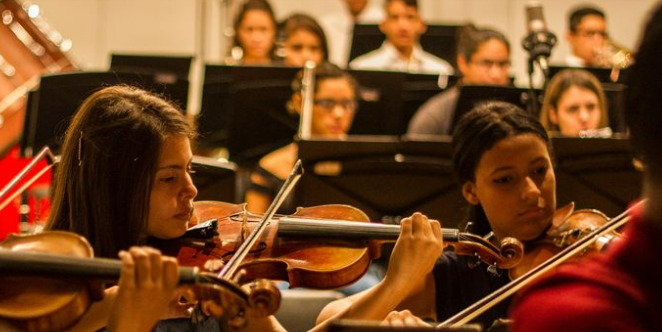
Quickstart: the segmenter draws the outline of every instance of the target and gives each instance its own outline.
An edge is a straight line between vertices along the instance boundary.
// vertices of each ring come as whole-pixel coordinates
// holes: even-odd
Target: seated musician
[[[190,141],[196,134],[177,107],[157,96],[136,88],[124,86],[115,86],[101,89],[85,100],[69,127],[63,144],[61,161],[57,170],[52,208],[47,229],[73,232],[85,237],[90,243],[97,257],[122,257],[123,265],[119,286],[107,289],[104,301],[94,304],[86,314],[70,331],[96,331],[105,327],[112,331],[151,331],[156,323],[155,331],[217,331],[226,329],[226,321],[211,318],[193,325],[188,309],[192,303],[180,303],[181,296],[188,293],[186,287],[177,287],[177,261],[164,257],[155,249],[134,247],[146,243],[148,238],[170,239],[184,234],[193,211],[193,200],[197,193],[190,176],[192,155]],[[237,331],[282,331],[280,324],[272,317],[248,320],[248,326]],[[392,312],[385,323],[400,324],[421,324],[407,312]],[[215,316],[222,314],[222,307],[211,300],[201,303],[203,312]],[[421,236],[410,234],[398,241],[401,247],[417,247]],[[431,229],[435,225],[439,234],[439,224],[418,215],[413,219]]]
[[[426,31],[426,26],[420,14],[417,0],[384,0],[384,7],[386,16],[380,25],[380,29],[386,36],[386,40],[379,49],[358,57],[349,63],[350,68],[358,70],[373,70],[396,71],[450,75],[454,72],[453,67],[444,60],[424,51],[419,44],[419,38]]]
[[[564,136],[576,137],[581,136],[611,136],[611,130],[608,125],[607,102],[602,86],[595,76],[585,70],[575,69],[566,69],[556,74],[550,81],[546,89],[540,116],[540,121],[549,132],[557,132]]]
[[[284,64],[290,66],[303,67],[307,61],[312,61],[317,65],[327,61],[329,56],[329,49],[326,36],[322,28],[315,19],[305,14],[294,14],[286,18],[281,25],[279,35],[279,42],[282,46]]]
[[[324,63],[315,68],[315,88],[312,117],[311,134],[315,137],[329,138],[333,139],[345,137],[351,126],[357,106],[356,95],[356,83],[350,74],[330,63]],[[289,174],[297,159],[298,153],[297,145],[292,143],[267,155],[260,160],[258,166],[251,176],[251,184],[245,196],[249,211],[258,213],[265,212],[280,187]],[[300,113],[302,101],[301,90],[301,83],[303,72],[302,70],[294,80],[292,86],[293,95],[287,106],[295,112]]]
[[[630,212],[631,219],[626,226],[624,239],[608,248],[606,252],[593,258],[559,268],[556,272],[529,288],[518,301],[512,313],[514,331],[658,331],[662,330],[660,318],[662,314],[662,285],[662,266],[656,261],[657,254],[662,254],[662,176],[662,109],[659,102],[662,86],[659,77],[662,73],[662,6],[658,3],[648,19],[636,56],[636,61],[629,78],[629,85],[625,99],[625,116],[634,149],[640,153],[645,164],[643,195],[646,200],[644,205]]]
[[[229,55],[225,62],[229,64],[258,65],[272,65],[275,59],[277,24],[274,12],[268,0],[249,0],[243,3],[234,21],[234,28],[235,34],[232,47]]]
[[[508,236],[524,241],[535,240],[549,228],[556,207],[555,178],[551,160],[548,135],[537,119],[514,105],[501,102],[492,102],[479,106],[460,120],[453,136],[454,156],[454,169],[464,197],[472,206],[470,220],[476,224],[472,232],[482,236],[492,232],[491,239],[496,243]],[[425,319],[442,321],[457,313],[505,284],[509,281],[507,271],[492,269],[470,257],[458,256],[452,251],[444,251],[441,256],[435,256],[439,251],[431,253],[418,251],[413,256],[407,257],[392,256],[386,276],[382,282],[369,290],[331,303],[324,308],[317,321],[322,321],[334,317],[380,320],[391,310],[409,309],[414,315]],[[478,317],[478,322],[488,326],[496,319],[506,316],[508,303],[504,302]],[[401,261],[420,255],[427,255],[430,263],[420,265],[416,269],[401,271]],[[433,245],[442,246],[441,240]],[[375,303],[368,307],[365,303]]]
[[[486,28],[477,28],[472,25],[468,25],[462,29],[458,42],[457,51],[457,63],[462,76],[461,81],[456,85],[427,100],[416,112],[409,123],[407,134],[420,135],[452,135],[452,125],[455,121],[455,111],[459,97],[461,85],[500,85],[504,86],[509,84],[510,54],[510,44],[504,35],[498,31]]]

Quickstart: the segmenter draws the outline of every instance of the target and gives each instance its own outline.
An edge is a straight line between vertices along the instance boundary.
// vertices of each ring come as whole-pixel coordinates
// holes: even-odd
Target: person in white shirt
[[[453,74],[453,67],[447,62],[423,50],[419,43],[419,38],[426,31],[426,26],[419,13],[417,0],[385,0],[386,18],[380,23],[380,29],[386,36],[386,40],[379,49],[358,57],[349,64],[350,68],[362,70],[378,70],[399,71],[448,75]]]
[[[570,46],[571,52],[566,58],[566,65],[570,67],[605,67],[599,56],[603,48],[608,37],[606,25],[606,18],[604,12],[594,7],[580,7],[575,9],[570,13],[569,20],[569,29],[566,38]]]
[[[379,6],[369,4],[369,0],[341,0],[347,10],[344,12],[335,12],[327,14],[321,17],[319,22],[324,29],[329,41],[332,46],[329,55],[329,60],[340,67],[343,68],[347,66],[349,59],[354,24],[377,24],[383,20],[384,14],[382,8]]]

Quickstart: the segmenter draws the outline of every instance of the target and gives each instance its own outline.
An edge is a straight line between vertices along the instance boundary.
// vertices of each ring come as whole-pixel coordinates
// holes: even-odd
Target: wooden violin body
[[[518,278],[533,268],[547,261],[565,248],[573,244],[588,234],[598,229],[611,219],[599,210],[589,209],[574,210],[574,203],[571,203],[556,211],[551,227],[540,239],[527,244],[524,256],[521,263],[509,270],[509,275],[513,280]],[[603,246],[611,242],[615,238],[620,237],[619,233],[614,232],[602,236],[595,241],[593,245],[583,250],[580,254],[573,258],[574,261],[582,258],[587,255],[602,251]]]
[[[34,235],[24,236],[12,236],[0,245],[0,318],[5,319],[23,331],[38,332],[60,331],[73,325],[87,310],[93,302],[101,299],[103,295],[103,281],[118,280],[121,268],[121,261],[114,259],[93,258],[92,248],[84,238],[73,233],[56,231],[51,231]],[[213,301],[223,307],[223,313],[231,326],[240,327],[245,325],[248,319],[265,317],[276,312],[280,303],[280,292],[272,283],[262,279],[241,286],[229,280],[219,279],[210,274],[201,272],[196,268],[180,267],[180,283],[191,284],[191,288],[199,301]]]
[[[307,208],[300,208],[292,216],[280,216],[271,221],[260,240],[254,246],[240,267],[242,273],[236,277],[246,281],[260,278],[289,281],[291,287],[306,287],[318,289],[328,289],[342,287],[356,281],[367,271],[370,261],[380,256],[380,245],[385,242],[394,242],[399,234],[399,226],[369,223],[367,215],[355,208],[344,205],[324,205]],[[193,223],[203,220],[217,219],[215,235],[208,240],[186,236],[177,241],[157,245],[167,253],[177,257],[180,264],[187,266],[202,266],[210,259],[228,260],[254,227],[256,217],[245,210],[245,206],[220,202],[203,201],[195,203]],[[516,266],[522,254],[522,244],[513,239],[506,240],[499,249],[481,238],[451,230],[443,230],[445,244],[453,246],[459,254],[477,256],[489,264],[505,268]]]

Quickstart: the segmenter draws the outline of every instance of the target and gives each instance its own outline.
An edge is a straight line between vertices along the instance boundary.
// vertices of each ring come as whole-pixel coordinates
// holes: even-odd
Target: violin
[[[358,209],[345,205],[324,205],[297,209],[294,214],[286,216],[273,216],[259,240],[255,243],[238,269],[240,275],[234,276],[243,282],[260,278],[288,281],[291,287],[305,287],[317,289],[329,289],[343,287],[356,281],[367,271],[370,261],[380,256],[380,244],[387,242],[396,242],[400,232],[400,226],[369,223],[367,215]],[[210,201],[194,202],[194,215],[191,222],[194,226],[183,237],[155,244],[165,253],[176,257],[181,265],[202,267],[209,259],[217,259],[226,262],[246,239],[260,217],[247,211],[245,204],[234,204]],[[504,239],[498,247],[478,236],[453,229],[442,229],[444,244],[452,247],[458,254],[473,256],[492,266],[505,269],[517,266],[523,255],[523,246],[518,240],[511,238]]]
[[[550,272],[559,265],[563,263],[583,258],[591,254],[598,253],[612,241],[621,237],[617,230],[629,221],[629,210],[611,219],[601,212],[596,210],[580,210],[574,211],[574,203],[570,203],[555,212],[550,229],[540,238],[527,245],[527,252],[524,256],[521,263],[509,272],[512,281],[453,316],[441,323],[438,327],[456,327],[467,323],[540,277]],[[641,202],[630,208],[635,208]]]
[[[85,238],[73,233],[58,231],[50,231],[34,235],[20,236],[12,235],[0,245],[0,316],[23,331],[38,332],[60,331],[71,326],[80,319],[94,301],[102,300],[103,295],[103,281],[114,281],[119,279],[122,261],[116,259],[94,258],[92,248]],[[230,280],[220,279],[209,273],[200,272],[198,268],[179,267],[179,283],[190,285],[197,299],[201,301],[211,300],[221,305],[230,325],[236,327],[244,326],[247,319],[267,316],[276,312],[280,303],[280,292],[270,281],[260,280],[240,286]]]
[[[552,220],[552,224],[548,231],[540,238],[525,245],[525,253],[520,264],[509,270],[509,275],[511,280],[515,280],[537,266],[549,260],[565,248],[573,244],[590,233],[605,225],[611,219],[599,210],[589,209],[574,210],[574,203],[570,203],[562,208],[557,210]],[[584,250],[570,259],[569,261],[575,261],[583,258],[589,255],[600,252],[613,240],[620,237],[620,233],[614,231],[602,235]]]

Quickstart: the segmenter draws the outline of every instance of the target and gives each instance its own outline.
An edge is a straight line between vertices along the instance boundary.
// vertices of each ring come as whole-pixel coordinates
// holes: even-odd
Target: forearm
[[[318,318],[317,325],[312,331],[323,331],[331,321],[338,319],[349,319],[364,320],[381,321],[391,312],[396,309],[399,305],[408,295],[408,291],[399,286],[384,279],[378,284],[366,291],[337,301],[332,303],[323,309]]]

